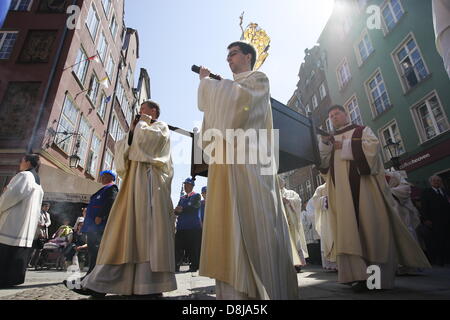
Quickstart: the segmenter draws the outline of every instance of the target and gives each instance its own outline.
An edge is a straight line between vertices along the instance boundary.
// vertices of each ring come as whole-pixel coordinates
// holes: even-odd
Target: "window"
[[[388,32],[392,30],[396,25],[400,19],[404,14],[404,11],[401,5],[399,0],[389,0],[383,8],[382,13],[386,27]]]
[[[133,109],[132,111],[132,105],[131,107],[128,100],[129,99],[125,97],[124,99],[123,108],[124,114],[128,125],[131,125]]]
[[[63,110],[58,127],[57,132],[61,132],[74,133],[75,131],[76,124],[78,117],[78,111],[73,102],[71,98],[66,95]],[[73,140],[73,136],[70,136],[60,133],[56,135],[55,142],[58,147],[68,154],[70,153]]]
[[[98,93],[99,91],[99,83],[97,78],[95,74],[93,74],[89,85],[89,89],[88,96],[93,104],[96,105]]]
[[[351,75],[350,70],[348,64],[346,60],[344,60],[338,68],[337,70],[338,76],[338,80],[340,88],[341,89],[342,89],[348,84],[351,79]]]
[[[31,6],[32,0],[13,0],[11,3],[9,10],[14,11],[29,11]]]
[[[351,122],[354,124],[363,125],[362,116],[361,118],[360,109],[356,97],[354,97],[344,106],[347,108],[350,118]]]
[[[121,107],[123,114],[128,121],[129,104],[128,99],[125,95],[124,97],[121,105]]]
[[[0,60],[5,60],[9,59],[12,53],[17,37],[18,32],[0,32]]]
[[[124,104],[123,103],[124,94],[124,90],[121,82],[118,82],[117,88],[116,97],[120,105]]]
[[[426,141],[431,139],[440,134],[449,130],[449,125],[448,120],[446,116],[440,103],[435,94],[434,93],[431,97],[426,99],[421,103],[417,106],[413,108],[414,117],[419,128],[419,133],[422,141]]]
[[[325,86],[325,85],[326,84],[322,83],[319,89],[320,95],[320,99],[322,100],[327,96],[327,92]]]
[[[102,4],[106,17],[108,17],[111,6],[111,0],[102,0]]]
[[[95,43],[96,34],[98,29],[99,23],[99,18],[96,10],[94,6],[95,5],[91,5],[88,15],[86,23],[87,25],[87,27]]]
[[[112,120],[110,134],[113,140],[116,141],[116,138],[119,124],[118,121],[117,117],[114,113]]]
[[[373,108],[374,116],[376,116],[382,113],[386,110],[391,107],[390,99],[389,98],[381,73],[378,71],[374,77],[369,80],[366,84],[368,91],[370,95],[369,100],[371,103]]]
[[[120,124],[116,115],[114,113],[112,123],[111,130],[110,134],[114,141],[118,141],[122,139],[124,137],[125,133]]]
[[[395,58],[397,66],[401,73],[401,80],[405,88],[408,90],[414,87],[428,76],[429,74],[422,57],[418,47],[414,39],[410,36],[404,45],[402,45],[400,49],[396,51]]]
[[[357,46],[357,52],[358,62],[360,65],[365,61],[367,60],[370,55],[374,52],[374,49],[371,42],[367,31],[365,31],[362,38],[359,42]]]
[[[36,121],[36,112],[33,111],[33,107],[41,101],[39,94],[42,90],[43,83],[35,81],[8,81],[10,77],[8,76],[9,72],[4,72],[1,65],[0,70],[0,78],[2,89],[2,98],[0,101],[0,119],[1,123],[0,128],[0,141],[9,140],[25,141],[29,139],[27,130],[25,129],[27,125],[30,126]]]
[[[48,63],[52,56],[53,45],[56,41],[57,31],[49,30],[29,30],[24,44],[21,51],[18,62],[27,63]]]
[[[312,100],[312,104],[314,109],[316,109],[318,106],[318,101],[316,95],[313,95]]]
[[[93,133],[92,140],[89,155],[87,169],[88,173],[90,173],[95,178],[97,174],[96,170],[97,170],[98,157],[100,152],[101,142],[101,140],[94,134]]]
[[[132,71],[130,66],[127,71],[127,81],[130,87],[132,87],[133,86]]]
[[[116,141],[118,141],[122,140],[125,135],[125,132],[120,124],[118,126],[117,132]]]
[[[309,104],[307,104],[305,108],[306,113],[311,113],[311,109]]]
[[[316,177],[316,182],[317,186],[320,186],[325,183],[323,179],[319,173]]]
[[[387,146],[389,142],[390,143],[399,143],[399,149],[398,147],[399,155],[405,153],[405,150],[402,139],[399,132],[398,127],[396,122],[394,120],[394,122],[390,124],[381,130],[382,146]],[[389,161],[391,158],[391,156],[386,148],[382,148],[385,156],[386,161]]]
[[[304,190],[303,185],[300,185],[299,188],[299,194],[302,200],[306,200],[306,198],[304,194]]]
[[[109,101],[109,97],[106,96],[105,93],[102,93],[99,109],[98,107],[97,112],[102,119],[105,119],[107,105]]]
[[[112,83],[113,80],[113,75],[115,67],[115,63],[112,55],[110,54],[108,62],[106,67],[106,71],[109,78]]]
[[[107,150],[106,149],[105,156],[102,170],[110,170],[112,169],[113,155],[111,151]]]
[[[88,58],[83,48],[80,48],[77,55],[76,64],[74,68],[74,71],[76,75],[82,84],[84,83],[86,76],[88,68],[89,62]]]
[[[98,44],[97,51],[103,63],[105,63],[106,56],[108,44],[107,43],[106,38],[103,32],[102,31]]]
[[[308,199],[312,197],[313,193],[312,195],[312,187],[311,182],[312,181],[308,180],[306,182],[306,189],[307,197]]]
[[[79,146],[78,151],[77,153],[80,158],[80,165],[81,167],[85,167],[87,151],[90,135],[91,129],[88,122],[87,121],[84,117],[82,117],[80,122],[79,131],[78,129],[79,137],[78,135]]]
[[[109,27],[112,35],[113,40],[114,40],[117,34],[118,26],[115,16],[113,16]]]

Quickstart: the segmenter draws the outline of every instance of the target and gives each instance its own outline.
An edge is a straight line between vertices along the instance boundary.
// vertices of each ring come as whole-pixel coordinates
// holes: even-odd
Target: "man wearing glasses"
[[[200,267],[199,275],[216,279],[216,299],[238,300],[245,299],[268,299],[285,300],[298,298],[298,284],[293,260],[295,256],[293,250],[276,173],[263,175],[260,161],[251,162],[247,156],[245,162],[237,164],[229,159],[219,159],[216,151],[216,160],[209,163],[208,182],[208,201],[204,221]],[[266,130],[270,133],[273,128],[268,77],[262,72],[252,71],[256,61],[256,50],[247,42],[234,42],[227,47],[229,51],[227,59],[235,80],[215,80],[209,77],[210,70],[200,67],[200,84],[198,92],[198,107],[205,114],[201,134],[207,134],[210,129],[221,132],[224,138],[228,129],[244,132]],[[239,152],[248,153],[251,147],[239,148],[235,139],[216,139],[213,143],[222,145],[223,150],[233,150],[239,159]]]

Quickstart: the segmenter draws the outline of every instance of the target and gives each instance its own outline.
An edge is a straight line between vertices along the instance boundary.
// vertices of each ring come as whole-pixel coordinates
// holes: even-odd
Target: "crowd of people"
[[[171,197],[173,167],[170,149],[169,125],[159,120],[161,109],[155,101],[145,101],[124,139],[117,143],[115,157],[117,172],[123,179],[120,191],[115,183],[116,173],[108,170],[101,173],[102,188],[91,197],[85,216],[78,220],[75,231],[60,227],[56,239],[66,238],[68,232],[72,234],[72,239],[65,252],[66,259],[73,260],[79,251],[86,250],[90,259],[88,272],[81,280],[81,288],[71,289],[80,294],[99,297],[109,294],[149,296],[156,297],[177,289],[176,275],[183,263],[189,263],[189,272],[216,279],[216,299],[298,299],[297,273],[308,263],[323,265],[324,269],[338,273],[338,282],[351,286],[357,292],[367,290],[368,266],[377,265],[381,271],[381,289],[393,289],[395,276],[400,267],[410,270],[420,270],[431,267],[424,250],[433,264],[443,265],[449,262],[450,199],[438,176],[430,177],[431,188],[423,191],[420,213],[411,202],[411,188],[401,173],[393,172],[386,174],[380,156],[380,142],[370,128],[351,124],[346,109],[338,105],[329,108],[329,117],[335,129],[333,134],[319,138],[321,163],[319,168],[326,183],[318,188],[310,201],[302,206],[302,198],[278,179],[276,172],[262,174],[265,165],[258,163],[236,164],[218,161],[208,164],[208,189],[202,187],[201,194],[194,192],[195,180],[190,177],[184,181],[184,194],[174,209]],[[199,73],[198,108],[204,115],[202,130],[215,129],[224,132],[229,129],[248,130],[252,129],[273,130],[268,79],[264,73],[253,70],[257,53],[252,45],[239,41],[229,45],[227,59],[235,80],[211,79],[209,69],[201,67]],[[38,176],[39,156],[27,155],[22,159],[19,172],[12,180],[0,198],[0,287],[22,284],[32,251],[36,250],[31,263],[36,263],[50,223],[48,203],[42,203],[43,193]],[[228,149],[237,146],[224,138],[214,140],[215,145]],[[429,237],[422,241],[420,226],[428,228]]]

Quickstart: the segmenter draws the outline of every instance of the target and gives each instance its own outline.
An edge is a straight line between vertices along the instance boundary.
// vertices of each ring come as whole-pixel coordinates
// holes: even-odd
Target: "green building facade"
[[[419,187],[426,187],[429,175],[438,174],[443,178],[447,188],[450,188],[450,79],[445,71],[442,59],[436,50],[431,0],[337,0],[334,11],[318,41],[325,57],[325,70],[331,102],[343,105],[348,109],[353,122],[360,123],[370,127],[379,136],[382,147],[390,143],[397,143],[401,164],[400,169],[407,172],[409,181]],[[390,167],[392,155],[383,147],[383,156],[386,167]]]

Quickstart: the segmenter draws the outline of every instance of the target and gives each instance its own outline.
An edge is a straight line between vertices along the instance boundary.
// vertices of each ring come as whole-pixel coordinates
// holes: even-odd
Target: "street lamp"
[[[386,146],[384,146],[384,149],[387,149],[390,155],[391,159],[390,158],[391,163],[395,170],[400,170],[400,156],[399,158],[400,152],[400,143],[398,142],[393,142],[390,138],[387,142]]]
[[[77,168],[81,159],[80,158],[77,154],[74,154],[69,157],[69,167],[72,168]]]

